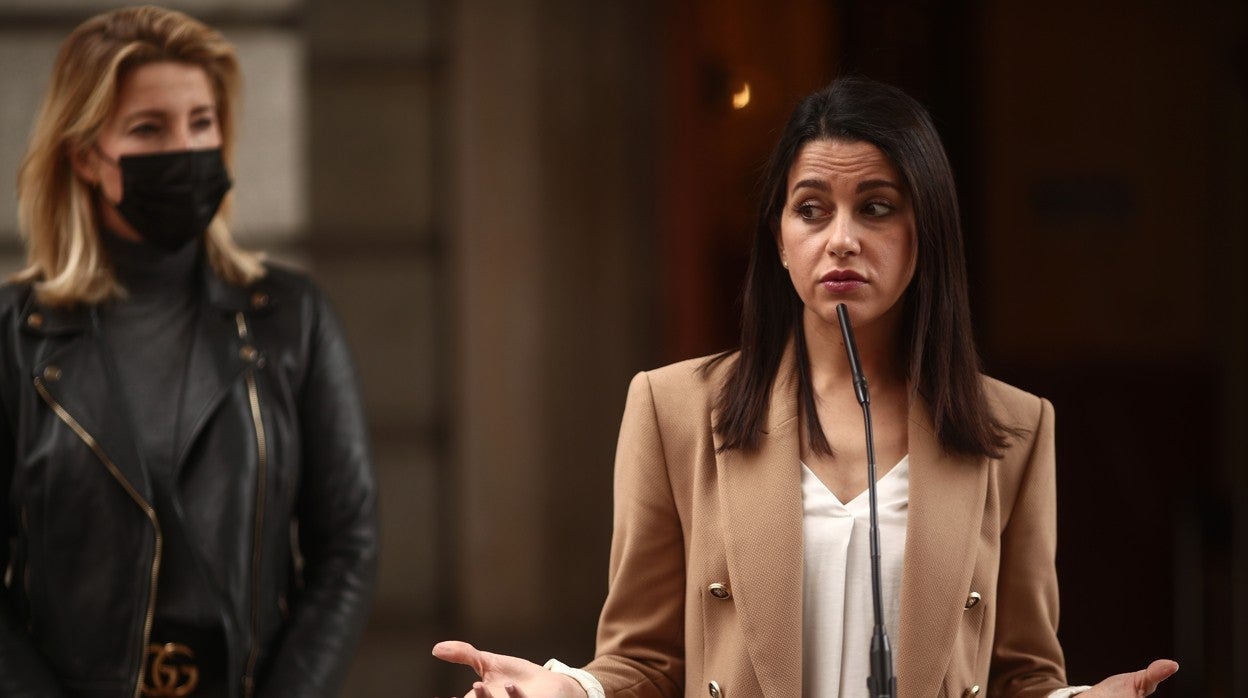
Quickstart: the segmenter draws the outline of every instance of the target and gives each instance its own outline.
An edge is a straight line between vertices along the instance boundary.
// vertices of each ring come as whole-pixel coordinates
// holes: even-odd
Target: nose
[[[171,129],[170,135],[166,149],[171,151],[188,150],[193,147],[193,136],[188,126],[183,123]]]
[[[828,253],[839,258],[843,258],[852,254],[857,254],[861,251],[860,238],[860,232],[850,216],[837,216],[829,226],[828,238],[826,247]]]

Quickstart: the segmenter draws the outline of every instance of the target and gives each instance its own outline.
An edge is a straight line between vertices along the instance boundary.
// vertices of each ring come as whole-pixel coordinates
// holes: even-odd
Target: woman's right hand
[[[586,692],[576,680],[567,675],[554,672],[521,658],[484,652],[467,643],[458,641],[443,641],[434,646],[432,653],[438,659],[471,667],[481,678],[463,698],[586,698]]]

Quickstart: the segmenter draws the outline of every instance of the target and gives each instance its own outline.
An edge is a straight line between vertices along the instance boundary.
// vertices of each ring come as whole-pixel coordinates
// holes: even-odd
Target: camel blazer
[[[704,375],[701,358],[638,374],[631,383],[617,447],[609,593],[599,623],[596,657],[586,668],[602,683],[608,696],[710,696],[716,698],[791,697],[802,696],[803,554],[797,387],[791,346],[773,388],[766,431],[756,452],[717,451],[712,403],[732,357]],[[1043,696],[1065,684],[1063,657],[1057,640],[1058,596],[1055,568],[1055,505],[1053,411],[1049,402],[986,377],[983,384],[993,411],[1007,424],[1024,430],[999,460],[947,455],[937,442],[928,410],[922,403],[911,407],[909,426],[910,497],[900,599],[900,637],[891,638],[899,697]]]

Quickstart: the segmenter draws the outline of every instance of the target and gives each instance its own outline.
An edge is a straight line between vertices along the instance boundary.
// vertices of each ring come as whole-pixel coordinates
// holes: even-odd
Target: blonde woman
[[[334,696],[361,631],[374,585],[377,553],[376,489],[354,371],[340,327],[321,293],[303,276],[268,265],[233,244],[227,225],[239,73],[234,49],[219,33],[183,14],[149,6],[105,13],[81,24],[63,43],[19,178],[20,225],[27,245],[27,265],[0,292],[0,498],[4,508],[4,592],[0,616],[0,696]]]

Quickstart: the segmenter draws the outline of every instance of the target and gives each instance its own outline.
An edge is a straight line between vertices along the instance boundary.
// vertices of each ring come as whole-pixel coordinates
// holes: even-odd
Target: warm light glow
[[[742,84],[742,87],[732,95],[732,105],[734,109],[739,110],[745,108],[750,102],[751,97],[750,84],[747,82]]]

